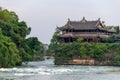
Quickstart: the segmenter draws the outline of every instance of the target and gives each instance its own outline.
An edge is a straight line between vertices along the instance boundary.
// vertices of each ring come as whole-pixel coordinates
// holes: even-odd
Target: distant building
[[[45,50],[46,49],[47,51],[48,47],[48,44],[43,44]]]
[[[44,49],[44,53],[45,55],[48,48],[49,45],[47,44],[43,44]]]
[[[107,38],[112,36],[115,32],[115,30],[111,29],[112,30],[108,29],[104,28],[104,27],[101,21],[100,22],[100,18],[97,20],[93,21],[89,21],[85,19],[85,17],[83,17],[83,19],[80,21],[70,21],[70,20],[69,18],[67,22],[64,26],[60,27],[58,27],[56,28],[62,31],[62,34],[59,35],[59,39],[61,39],[65,42],[72,42],[79,38],[83,38],[85,41],[89,42],[93,42],[100,41],[104,38]]]

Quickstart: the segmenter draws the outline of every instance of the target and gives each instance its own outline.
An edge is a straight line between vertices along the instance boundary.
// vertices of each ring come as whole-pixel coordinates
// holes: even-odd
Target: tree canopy
[[[23,61],[27,61],[32,60],[33,56],[32,54],[42,54],[43,50],[43,46],[41,42],[36,38],[38,37],[34,37],[26,38],[26,36],[30,34],[31,28],[27,26],[26,22],[22,21],[20,21],[18,15],[14,12],[9,11],[6,9],[0,9],[0,38],[1,36],[0,43],[0,67],[11,67],[16,65],[20,65],[22,62]]]

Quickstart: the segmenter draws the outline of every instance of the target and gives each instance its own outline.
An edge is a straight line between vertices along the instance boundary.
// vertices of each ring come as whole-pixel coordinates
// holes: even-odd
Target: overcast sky
[[[27,25],[31,27],[32,29],[30,36],[33,36],[38,37],[39,40],[44,43],[50,43],[50,40],[55,30],[56,26],[56,25],[61,26],[62,26],[66,23],[68,18],[69,18],[72,20],[79,21],[81,20],[83,16],[85,16],[87,20],[96,20],[99,18],[101,18],[101,21],[106,21],[104,22],[108,25],[120,25],[120,0],[0,0],[0,6],[7,9],[11,11],[15,11],[18,15],[21,21],[24,20],[27,24]]]

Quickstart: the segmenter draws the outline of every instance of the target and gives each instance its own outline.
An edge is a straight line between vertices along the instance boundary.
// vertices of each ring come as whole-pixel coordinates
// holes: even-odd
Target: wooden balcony
[[[71,37],[76,38],[81,37],[85,38],[90,37],[98,37],[102,38],[111,36],[111,34],[99,32],[69,32],[67,33],[61,34],[60,37]]]

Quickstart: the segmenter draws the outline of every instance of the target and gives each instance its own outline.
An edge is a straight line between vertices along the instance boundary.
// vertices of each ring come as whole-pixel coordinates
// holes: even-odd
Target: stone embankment
[[[95,66],[93,65],[100,66],[117,66],[119,65],[113,62],[108,60],[102,61],[95,61],[97,60],[90,58],[92,59],[76,59],[70,60],[66,62],[63,63],[61,62],[56,65],[86,65]]]

